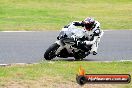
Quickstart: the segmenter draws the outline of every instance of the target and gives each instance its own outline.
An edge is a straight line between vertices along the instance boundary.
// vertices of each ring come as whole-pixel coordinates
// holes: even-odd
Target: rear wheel
[[[75,60],[84,60],[82,59],[86,57],[85,52],[81,51],[77,51],[79,52],[75,52],[74,55]]]
[[[56,43],[53,44],[48,48],[44,54],[44,58],[47,60],[50,60],[56,57],[56,54],[55,54],[60,45],[59,45]]]

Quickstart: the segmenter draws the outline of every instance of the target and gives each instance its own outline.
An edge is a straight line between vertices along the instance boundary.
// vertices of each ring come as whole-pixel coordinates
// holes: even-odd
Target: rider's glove
[[[77,41],[77,46],[80,47],[85,45],[87,44],[83,41]]]
[[[81,26],[84,27],[84,23],[82,22],[73,22],[73,25],[77,26]]]
[[[78,22],[73,22],[73,25],[77,26],[81,23]]]

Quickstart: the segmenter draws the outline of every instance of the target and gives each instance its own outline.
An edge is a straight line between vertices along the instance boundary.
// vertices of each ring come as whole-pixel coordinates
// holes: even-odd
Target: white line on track
[[[1,32],[41,32],[48,31],[52,31],[50,30],[45,30],[43,31],[0,31]],[[115,31],[113,30],[102,30],[105,31]],[[61,30],[57,30],[55,31],[59,31]]]
[[[19,32],[17,33],[21,32],[19,33],[30,32],[39,32],[52,31],[61,31],[59,30],[45,30],[41,31],[0,31],[1,32],[15,32],[13,33],[17,32],[15,33]]]
[[[25,65],[36,64],[40,64],[38,63],[13,63],[11,64],[0,64],[0,67],[10,66],[15,65]],[[106,63],[113,62],[126,62],[127,61],[132,62],[132,60],[122,60],[118,61],[92,61],[95,62],[102,62]],[[52,62],[53,61],[49,61],[47,62],[52,64],[55,63],[54,61]],[[90,60],[90,62],[91,62],[91,61]]]
[[[52,31],[52,30],[43,30],[43,31],[0,31],[0,32],[44,32],[44,31]],[[116,31],[116,30],[103,30],[103,31]],[[132,29],[125,29],[125,30],[131,30],[132,31]],[[56,31],[60,31],[60,30],[56,30]],[[55,31],[55,30],[54,30]]]

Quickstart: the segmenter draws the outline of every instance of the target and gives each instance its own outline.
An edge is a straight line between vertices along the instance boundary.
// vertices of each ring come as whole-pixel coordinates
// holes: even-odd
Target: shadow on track
[[[94,60],[92,59],[86,59],[80,60],[76,60],[73,58],[65,58],[59,59],[61,58],[56,58],[49,61],[67,61],[71,62],[76,61],[100,61],[95,59]],[[45,58],[44,61],[46,61]]]

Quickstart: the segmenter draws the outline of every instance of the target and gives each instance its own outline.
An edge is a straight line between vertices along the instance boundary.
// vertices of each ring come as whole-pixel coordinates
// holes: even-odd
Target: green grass
[[[0,87],[7,84],[4,84],[11,80],[21,81],[28,80],[36,80],[44,77],[48,79],[49,78],[59,78],[59,80],[73,82],[71,81],[76,82],[75,79],[77,73],[78,75],[78,70],[81,65],[85,70],[87,74],[118,74],[116,73],[123,74],[128,74],[132,75],[132,62],[96,62],[78,61],[57,61],[49,62],[45,61],[38,64],[29,65],[23,66],[14,66],[0,67]],[[123,87],[124,88],[128,88],[132,87],[132,84],[128,84]],[[54,80],[55,79],[52,79],[56,82],[58,82]]]
[[[102,29],[132,29],[132,8],[132,0],[86,0],[0,0],[0,31],[7,30],[46,30],[44,29],[53,30],[59,30],[66,24],[74,20],[82,20],[88,16],[92,16],[96,18],[97,20],[101,22]]]

